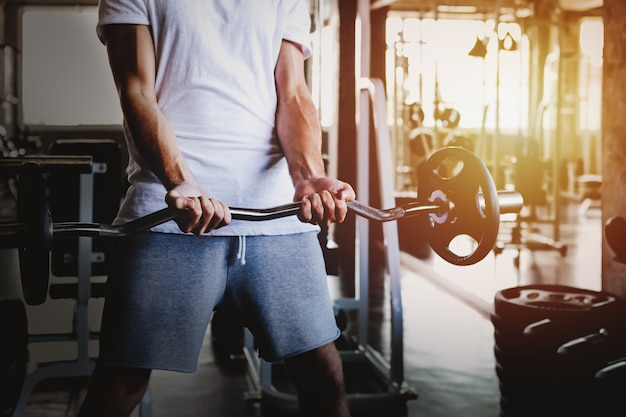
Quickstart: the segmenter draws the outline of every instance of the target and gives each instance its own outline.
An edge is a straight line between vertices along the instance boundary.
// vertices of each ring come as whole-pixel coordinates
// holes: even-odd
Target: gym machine
[[[48,299],[75,299],[71,331],[64,333],[29,334],[26,308],[21,299],[0,299],[0,309],[7,314],[0,315],[0,331],[5,339],[0,339],[0,352],[4,353],[0,370],[0,399],[0,415],[21,417],[25,415],[29,397],[38,384],[46,380],[55,379],[87,378],[92,374],[95,364],[89,354],[89,343],[98,339],[98,333],[89,329],[89,299],[104,296],[98,285],[90,282],[92,276],[105,274],[105,252],[101,250],[107,243],[83,237],[53,241],[52,237],[36,234],[32,224],[23,228],[19,238],[9,239],[0,244],[2,248],[18,247],[19,251],[20,275],[33,277],[45,275],[49,279],[51,265],[53,275],[70,277],[75,282],[46,285],[46,291],[34,289],[38,285],[22,278],[22,288],[26,305],[41,305]],[[102,188],[110,188],[111,176],[114,183],[119,174],[119,157],[116,153],[117,144],[112,141],[98,140],[68,140],[55,142],[50,154],[0,160],[0,174],[6,177],[17,175],[17,220],[27,222],[34,218],[35,213],[48,216],[48,188],[59,188],[51,192],[51,205],[57,211],[59,204],[77,203],[75,209],[58,210],[72,212],[59,217],[72,216],[86,222],[103,215],[102,210],[118,204],[115,198],[103,204],[117,190],[97,191]],[[46,361],[28,374],[29,346],[36,344],[65,343],[76,342],[76,358],[71,360]],[[140,403],[140,416],[151,417],[151,393],[149,388]],[[45,252],[45,259],[36,259]],[[44,176],[50,176],[49,181],[44,181]],[[26,195],[30,198],[19,198]]]
[[[511,239],[507,242],[498,242],[494,252],[499,255],[508,245],[517,248],[517,256],[514,260],[515,266],[519,267],[520,261],[520,254],[523,247],[532,250],[557,250],[562,257],[567,256],[568,246],[559,241],[542,234],[537,231],[536,223],[541,220],[537,213],[537,207],[553,204],[553,211],[559,210],[555,191],[551,197],[547,196],[548,192],[544,188],[546,164],[540,156],[539,143],[529,138],[523,138],[518,141],[516,148],[515,166],[516,174],[516,189],[524,198],[525,206],[530,211],[526,216],[518,215],[511,231]],[[554,235],[557,235],[556,230],[559,226],[556,216],[552,221],[555,229]],[[550,181],[556,181],[552,177]]]

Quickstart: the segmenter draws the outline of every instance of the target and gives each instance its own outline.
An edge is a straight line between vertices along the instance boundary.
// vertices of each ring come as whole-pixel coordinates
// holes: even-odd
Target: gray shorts
[[[203,237],[146,232],[115,240],[101,327],[99,363],[106,365],[192,372],[196,370],[199,353],[212,312],[218,303],[228,311],[234,311],[254,335],[261,356],[268,361],[277,361],[300,354],[334,341],[339,336],[328,288],[323,256],[315,233],[269,236],[227,237]]]

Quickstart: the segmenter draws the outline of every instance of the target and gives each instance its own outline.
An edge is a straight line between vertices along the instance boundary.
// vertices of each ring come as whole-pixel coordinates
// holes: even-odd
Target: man
[[[238,315],[254,334],[262,357],[270,361],[283,361],[297,389],[301,416],[348,416],[340,358],[332,342],[339,336],[329,297],[322,254],[316,236],[319,226],[343,221],[355,192],[349,184],[325,176],[322,158],[320,125],[304,78],[304,59],[309,56],[309,21],[307,0],[246,1],[242,0],[100,0],[97,32],[106,48],[124,116],[124,125],[130,157],[128,172],[130,186],[115,222],[125,222],[168,205],[182,209],[178,220],[116,242],[107,288],[100,340],[100,357],[79,416],[128,416],[139,402],[148,384],[151,368],[193,373],[211,312],[218,303],[224,310]],[[303,201],[299,216],[260,222],[233,221],[228,206],[265,208],[291,201]]]

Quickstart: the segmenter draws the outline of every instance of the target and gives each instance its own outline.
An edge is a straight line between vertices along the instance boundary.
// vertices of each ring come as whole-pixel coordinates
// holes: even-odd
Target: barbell
[[[423,165],[420,173],[417,200],[393,208],[379,209],[355,201],[347,202],[349,210],[369,220],[385,222],[428,213],[427,240],[434,251],[445,260],[456,265],[471,265],[483,259],[492,249],[497,239],[500,213],[519,213],[523,204],[522,196],[518,192],[508,191],[497,192],[491,176],[483,163],[474,153],[462,148],[450,147],[437,150]],[[37,162],[24,162],[20,169],[18,182],[17,221],[0,223],[0,248],[18,248],[22,287],[26,303],[32,305],[42,304],[47,298],[49,279],[49,256],[52,238],[84,237],[119,238],[143,231],[176,218],[182,211],[173,207],[168,207],[127,223],[114,225],[82,222],[52,223],[46,196],[46,189],[42,169]],[[301,205],[298,201],[280,206],[263,209],[230,207],[233,220],[264,221],[298,214]],[[452,240],[461,235],[468,235],[478,244],[470,254],[456,254],[450,246]]]

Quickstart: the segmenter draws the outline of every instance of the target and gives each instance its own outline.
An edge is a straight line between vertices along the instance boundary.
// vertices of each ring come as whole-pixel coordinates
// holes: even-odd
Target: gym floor
[[[490,253],[482,262],[472,266],[460,267],[448,264],[434,255],[421,259],[402,253],[402,291],[404,314],[405,382],[419,395],[418,399],[408,401],[406,417],[450,417],[462,415],[476,417],[497,417],[499,413],[499,391],[493,352],[493,326],[489,319],[494,294],[501,289],[515,286],[541,283],[567,285],[596,291],[600,290],[601,215],[599,210],[592,207],[585,213],[579,213],[577,202],[567,204],[560,229],[561,242],[569,248],[566,257],[554,250],[533,250],[506,245],[501,254]],[[217,368],[211,348],[211,337],[208,331],[197,372],[192,375],[155,371],[151,383],[153,417],[240,416],[261,416],[258,406],[246,400],[247,380],[245,373],[228,374]],[[30,417],[73,416],[85,381],[54,380],[42,384],[30,397],[26,415]],[[503,242],[509,241],[513,223],[505,220],[500,227],[500,236]],[[537,226],[545,235],[552,236],[552,223]]]

